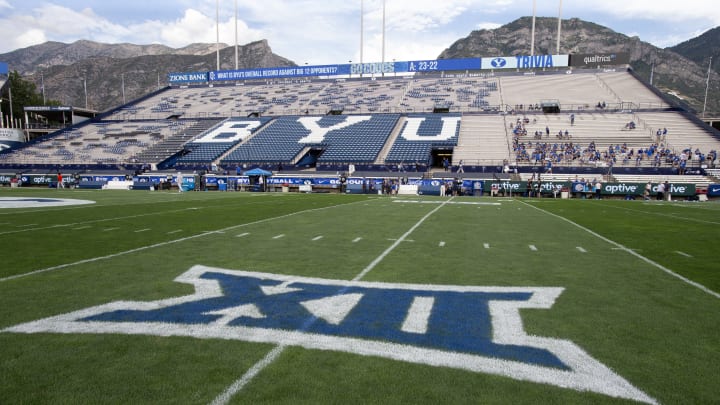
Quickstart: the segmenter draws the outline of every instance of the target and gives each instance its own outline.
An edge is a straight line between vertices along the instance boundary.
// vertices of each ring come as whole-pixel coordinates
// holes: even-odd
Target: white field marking
[[[101,231],[105,232],[109,232],[114,231],[120,229],[119,227],[113,227],[109,228],[106,228]]]
[[[241,238],[239,237],[244,237],[250,235],[250,233],[246,232],[241,234],[236,235],[236,237]]]
[[[628,211],[635,212],[652,215],[662,216],[671,218],[684,220],[696,222],[700,223],[716,225],[720,225],[720,222],[714,221],[709,221],[701,220],[693,218],[678,216],[676,215],[657,212],[651,212],[640,210],[632,209],[624,207],[616,206],[610,206],[613,208],[620,209]],[[680,207],[679,205],[676,207]]]
[[[360,241],[361,239],[362,241],[362,237],[355,237],[357,238],[353,239],[352,243],[356,243]]]
[[[483,246],[485,249],[489,249],[490,248],[490,244],[488,243],[484,243]]]
[[[312,241],[317,241],[323,238],[323,236],[321,235],[319,236],[317,236],[312,239]]]
[[[684,252],[680,251],[676,251],[674,252],[680,255],[688,258],[692,258],[693,256]]]
[[[167,232],[167,234],[173,234],[177,233],[182,232],[182,229],[177,229],[179,230],[175,230]],[[203,232],[207,234],[208,233],[215,233],[213,232]]]
[[[134,231],[136,233],[146,232],[152,230],[149,228],[144,228],[146,229],[142,229]]]
[[[48,226],[46,227],[33,228],[29,228],[17,230],[12,231],[0,232],[0,235],[32,231],[54,228],[61,227],[70,227],[78,225],[88,224],[118,220],[125,219],[129,219],[162,214],[187,211],[187,209],[181,209],[177,210],[173,210],[148,213],[127,216],[108,218],[72,223]],[[85,228],[72,228],[75,229],[87,229]],[[36,223],[31,225],[37,225]]]
[[[172,240],[153,244],[131,249],[112,254],[81,260],[74,262],[62,264],[21,274],[0,278],[0,282],[3,282],[38,274],[54,271],[70,267],[114,258],[147,250],[165,246],[215,234],[214,232],[211,233],[206,232]],[[308,209],[278,216],[227,227],[219,230],[226,231],[230,231],[239,228],[287,218],[305,213],[319,211],[342,206],[356,204],[354,203],[349,203],[345,204],[339,204],[326,207]]]
[[[410,333],[423,334],[427,333],[428,322],[431,314],[434,303],[434,297],[426,297],[416,296],[413,300],[406,317],[401,327],[402,331]]]
[[[72,229],[74,230],[79,230],[88,229],[92,227],[88,225],[87,226],[83,226],[75,228]]]
[[[438,246],[440,247],[444,247],[446,244],[446,242],[444,241],[440,241]]]
[[[236,381],[211,403],[214,405],[223,405],[228,403],[232,397],[239,392],[261,371],[276,360],[286,347],[284,344],[280,344],[272,350],[261,360],[250,368],[241,378]],[[352,281],[358,281],[371,271],[408,236],[418,227],[433,214],[453,199],[454,197],[448,199],[424,216],[404,234],[352,279]]]
[[[448,202],[445,201],[421,200],[394,200],[391,202],[398,203],[408,203],[429,204],[444,204]],[[498,202],[476,202],[460,201],[458,202],[452,202],[449,204],[466,205],[476,205],[497,206],[502,205]]]
[[[0,209],[11,209],[42,208],[62,207],[84,205],[91,204],[95,204],[95,201],[74,199],[39,197],[44,201],[39,201],[30,197],[0,197]]]
[[[385,240],[392,241],[396,241],[397,239],[392,238],[388,238]],[[404,242],[414,242],[414,240],[411,240],[407,239],[409,240],[404,240]]]
[[[577,250],[582,253],[587,253],[587,250],[582,247],[579,246],[575,248],[577,249]]]
[[[280,234],[275,236],[271,239],[279,239],[284,237],[286,235],[284,234]]]
[[[638,389],[588,354],[580,347],[568,340],[528,335],[523,326],[521,311],[527,308],[550,309],[564,289],[559,287],[485,287],[343,281],[239,271],[196,265],[178,277],[174,281],[195,285],[195,293],[156,301],[117,301],[1,329],[0,333],[86,333],[168,336],[184,336],[205,339],[228,339],[344,352],[356,355],[380,357],[404,362],[440,367],[449,367],[473,372],[504,376],[519,380],[551,385],[583,392],[589,391],[654,404],[658,402]],[[567,370],[484,356],[375,340],[308,333],[306,327],[320,317],[332,323],[345,316],[350,308],[357,304],[356,294],[341,294],[352,287],[379,289],[395,289],[414,290],[421,297],[434,296],[433,292],[482,293],[523,292],[531,294],[527,301],[489,301],[488,306],[491,323],[492,342],[496,344],[543,349],[553,354],[562,363],[568,366]],[[302,303],[316,317],[308,319],[306,326],[296,331],[223,325],[233,315],[261,319],[265,315],[250,306],[240,306],[213,311],[225,320],[208,324],[186,325],[162,322],[120,322],[84,321],[87,317],[120,310],[147,311],[225,296],[220,282],[203,278],[208,272],[286,282],[308,283],[335,287],[340,295]],[[248,382],[247,376],[255,376],[263,369],[255,367],[247,371],[240,381]],[[275,359],[281,352],[274,351],[259,363],[263,368],[269,364],[266,359]],[[229,401],[229,396],[225,395],[222,399]],[[223,392],[232,395],[233,390]]]
[[[538,248],[534,245],[528,245],[529,249],[532,251],[538,251]]]
[[[232,384],[222,393],[211,402],[211,405],[222,405],[227,404],[234,395],[240,391],[259,373],[265,368],[276,360],[284,351],[287,346],[280,344],[271,350],[265,357],[255,364],[239,379]]]
[[[29,224],[17,225],[16,227],[20,228],[24,228],[33,226],[37,226],[39,224],[35,223],[31,223],[33,224]]]
[[[566,222],[602,240],[616,247],[616,249],[624,251],[651,265],[673,277],[678,279],[685,283],[697,288],[706,293],[719,299],[720,299],[720,293],[714,291],[697,282],[691,280],[683,276],[640,254],[633,250],[626,247],[621,244],[603,236],[583,226],[563,217],[534,206],[523,201],[520,201],[521,203]]]

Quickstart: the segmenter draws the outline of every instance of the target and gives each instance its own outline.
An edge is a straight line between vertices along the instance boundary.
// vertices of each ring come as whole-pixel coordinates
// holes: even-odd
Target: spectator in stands
[[[443,167],[445,172],[447,172],[449,169],[449,161],[447,157],[446,156],[443,160]]]

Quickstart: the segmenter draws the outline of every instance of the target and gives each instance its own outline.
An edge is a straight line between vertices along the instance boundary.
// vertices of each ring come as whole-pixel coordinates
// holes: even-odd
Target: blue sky
[[[0,53],[49,41],[72,42],[83,39],[109,43],[162,44],[179,47],[198,42],[216,42],[216,0],[120,0],[0,0]],[[299,64],[317,64],[355,62],[360,60],[360,1],[304,0],[268,0],[256,1],[238,0],[238,42],[242,44],[266,38],[274,52]],[[386,10],[385,61],[434,59],[456,40],[477,29],[497,27],[533,13],[533,0],[385,0]],[[637,35],[642,40],[660,47],[672,46],[720,25],[720,9],[713,0],[597,0],[563,0],[563,19],[576,17],[603,25],[629,36]],[[363,62],[381,61],[382,56],[382,0],[364,0],[364,33]],[[220,42],[235,44],[234,0],[219,0]],[[536,0],[536,16],[558,17],[559,0]]]

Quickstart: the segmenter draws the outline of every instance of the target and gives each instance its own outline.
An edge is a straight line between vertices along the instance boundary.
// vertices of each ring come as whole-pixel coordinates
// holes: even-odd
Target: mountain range
[[[194,44],[177,49],[161,45],[108,44],[82,40],[69,44],[48,42],[0,55],[2,61],[44,90],[47,98],[57,100],[66,105],[85,106],[85,86],[87,86],[87,107],[101,112],[146,94],[164,85],[167,73],[216,70],[216,44]],[[642,78],[673,98],[699,113],[703,111],[710,56],[720,53],[720,27],[711,30],[698,37],[669,48],[658,48],[636,37],[630,37],[594,23],[574,18],[562,20],[559,54],[626,52],[630,54],[632,68]],[[509,56],[529,53],[532,17],[522,17],[496,29],[485,29],[473,31],[466,37],[457,40],[441,53],[438,58],[455,58]],[[239,47],[239,68],[297,66],[294,62],[273,53],[266,39]],[[557,54],[557,19],[541,17],[535,21],[535,54]],[[711,72],[706,111],[708,115],[720,115],[719,81],[720,59]],[[220,57],[221,69],[235,69],[235,48],[221,43]]]

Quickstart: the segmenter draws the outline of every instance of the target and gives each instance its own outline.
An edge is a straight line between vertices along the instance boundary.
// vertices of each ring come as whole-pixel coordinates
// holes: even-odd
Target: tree
[[[25,120],[24,107],[29,106],[56,105],[61,105],[58,101],[53,100],[43,103],[43,99],[42,94],[38,93],[36,85],[29,81],[23,79],[17,71],[14,71],[9,74],[8,80],[9,90],[6,97],[2,97],[2,110],[4,115],[10,115],[11,110],[15,119]],[[12,109],[10,109],[10,96],[12,99]]]

